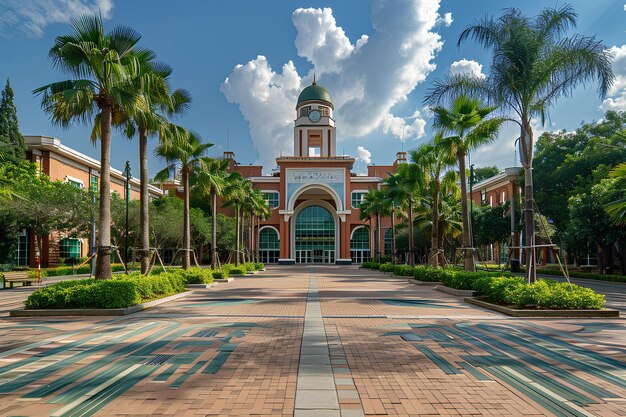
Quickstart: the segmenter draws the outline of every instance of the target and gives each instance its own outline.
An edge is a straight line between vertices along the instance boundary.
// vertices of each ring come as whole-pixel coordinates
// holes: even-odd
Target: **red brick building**
[[[39,172],[48,175],[52,181],[68,182],[79,188],[88,188],[97,189],[100,182],[100,165],[99,161],[62,144],[60,139],[46,136],[24,136],[25,141],[28,148],[26,155],[27,159],[37,164]],[[41,263],[43,267],[54,266],[58,265],[60,258],[79,258],[89,255],[89,237],[75,238],[60,232],[53,232],[50,236],[44,237],[42,246]],[[17,265],[29,265],[33,267],[37,266],[34,237],[29,234],[27,230],[23,230],[19,236],[15,259]],[[111,168],[111,190],[125,197],[125,174],[119,170]],[[139,178],[132,177],[130,181],[130,199],[139,199]],[[158,187],[150,185],[149,190],[151,197],[158,198],[164,194]]]

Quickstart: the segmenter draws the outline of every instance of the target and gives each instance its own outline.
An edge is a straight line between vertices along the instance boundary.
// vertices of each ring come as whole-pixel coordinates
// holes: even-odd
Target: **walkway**
[[[505,416],[624,416],[626,407],[626,319],[584,320],[526,320],[512,319],[465,304],[455,297],[356,267],[304,266],[300,267],[276,267],[250,278],[243,278],[131,316],[118,318],[55,318],[37,319],[0,317],[0,416],[148,416],[152,415],[191,416],[405,416],[482,415]],[[11,298],[14,304],[20,292],[0,292],[0,300]]]

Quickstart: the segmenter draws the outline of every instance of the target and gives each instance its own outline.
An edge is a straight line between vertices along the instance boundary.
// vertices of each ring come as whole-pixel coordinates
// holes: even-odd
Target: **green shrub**
[[[380,265],[379,270],[383,272],[393,272],[395,267],[396,266],[389,262],[388,262]]]
[[[212,277],[214,280],[219,279],[224,279],[225,276],[223,271],[221,270],[213,270],[212,273]]]
[[[428,265],[419,265],[414,267],[414,271],[413,276],[416,280],[427,282],[437,282],[441,281],[441,276],[443,269],[435,267]]]
[[[240,267],[236,267],[230,269],[229,273],[233,275],[244,275],[246,274],[246,270],[244,268]]]
[[[510,290],[506,294],[506,298],[505,302],[518,308],[525,308],[532,307],[550,309],[601,309],[605,302],[604,295],[595,293],[592,289],[570,284],[563,282],[559,282],[548,280],[540,280],[535,283],[520,285]]]
[[[371,267],[372,262],[368,261],[364,261],[366,262],[362,262],[359,268],[368,269],[372,268]]]
[[[213,277],[211,269],[204,269],[195,267],[197,268],[191,268],[187,270],[178,270],[177,273],[185,280],[186,284],[208,284],[213,282]]]
[[[385,255],[380,258],[380,263],[391,263],[392,259],[393,258],[389,255]]]
[[[474,280],[472,287],[473,290],[477,291],[478,295],[484,296],[491,302],[502,304],[506,302],[508,293],[517,287],[524,284],[524,279],[520,277],[501,277],[485,276]]]
[[[265,264],[261,262],[257,262],[253,265],[255,265],[255,269],[257,270],[261,270],[265,269]]]
[[[622,282],[626,283],[626,275],[605,275],[594,273],[580,272],[574,271],[570,271],[569,276],[573,278],[579,278],[597,280],[616,282]],[[539,268],[537,270],[537,274],[544,274],[549,275],[562,276],[562,272],[560,270]]]
[[[469,290],[473,289],[473,282],[484,277],[491,277],[502,276],[507,277],[512,275],[504,273],[486,271],[468,272],[460,270],[456,270],[451,268],[447,268],[442,271],[441,280],[445,286],[457,289],[465,290]]]
[[[402,264],[404,265],[396,265],[393,270],[394,275],[401,276],[413,276],[414,272],[414,267],[410,265]]]
[[[36,290],[25,301],[26,309],[65,308],[123,308],[139,303],[141,298],[135,283],[130,280],[103,280],[86,279],[66,281]]]

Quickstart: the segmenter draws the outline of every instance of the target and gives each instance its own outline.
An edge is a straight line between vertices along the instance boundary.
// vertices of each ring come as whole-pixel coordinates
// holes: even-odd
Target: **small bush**
[[[225,277],[224,272],[221,270],[213,270],[212,272],[212,276],[214,280],[220,279],[224,279]],[[227,278],[227,275],[226,276]]]
[[[141,298],[135,283],[130,280],[100,280],[87,279],[81,280],[66,281],[36,290],[25,301],[26,309],[65,308],[124,308],[141,302]]]
[[[388,262],[380,265],[379,270],[383,272],[393,272],[395,267],[396,266],[389,262]]]
[[[524,284],[524,279],[520,277],[500,277],[484,276],[474,281],[472,287],[479,295],[484,296],[491,302],[502,304],[506,302],[508,293],[517,287]]]
[[[246,270],[244,268],[240,267],[236,267],[230,269],[229,273],[233,275],[244,275],[246,274]]]
[[[176,272],[185,280],[186,284],[209,284],[213,282],[213,277],[211,269],[191,268],[187,270],[180,270]]]
[[[428,265],[419,265],[414,267],[414,271],[413,276],[416,280],[427,282],[437,282],[441,281],[441,276],[443,269],[435,267]]]
[[[255,265],[255,269],[257,270],[261,270],[265,269],[265,264],[261,262],[257,262],[253,265]]]
[[[396,265],[393,270],[394,275],[401,276],[413,276],[414,272],[414,267],[410,265],[404,265]]]

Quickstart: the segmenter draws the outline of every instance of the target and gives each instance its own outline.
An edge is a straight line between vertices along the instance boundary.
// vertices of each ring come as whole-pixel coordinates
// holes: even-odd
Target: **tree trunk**
[[[391,217],[392,237],[392,263],[395,264],[396,262],[396,242],[395,221],[395,208],[392,207]]]
[[[524,208],[525,234],[525,243],[527,256],[526,259],[526,279],[527,283],[532,283],[536,282],[536,253],[534,249],[535,243],[533,184],[532,165],[533,139],[533,133],[529,121],[523,123],[521,131],[522,150],[521,151],[524,155],[525,190],[524,191],[525,204]]]
[[[380,247],[380,221],[381,217],[379,213],[377,213],[376,224],[377,222],[376,237],[375,249],[376,253],[376,260],[379,264],[381,260]]]
[[[414,247],[414,241],[413,218],[413,211],[412,200],[413,199],[409,198],[408,211],[408,226],[409,252],[408,265],[415,265],[414,252],[415,252]]]
[[[471,246],[469,230],[470,231],[468,212],[468,208],[465,165],[465,152],[458,152],[457,155],[459,167],[461,195],[462,226],[462,239],[464,250],[464,271],[475,271],[474,258],[473,249],[468,250]]]
[[[183,247],[183,253],[182,268],[186,270],[190,268],[190,250],[191,246],[190,239],[190,204],[189,181],[189,173],[187,167],[183,167],[182,172],[182,179],[184,191],[184,202]]]
[[[211,255],[211,268],[215,270],[217,263],[217,252],[216,248],[217,242],[217,193],[213,190],[211,191],[212,211],[212,232]]]
[[[432,213],[431,240],[431,248],[428,263],[436,267],[439,265],[439,258],[438,254],[439,242],[439,199],[439,186],[436,186],[432,196],[433,200]]]
[[[240,253],[240,209],[238,205],[236,208],[236,238],[235,259],[235,265],[237,266],[239,265]]]
[[[95,278],[104,280],[112,278],[111,263],[111,211],[110,156],[111,129],[112,117],[112,108],[109,106],[103,106],[101,110],[100,130],[101,154],[100,186],[99,195],[100,199],[99,204],[99,212],[97,242],[96,274]]]
[[[139,125],[139,152],[140,174],[140,247],[141,269],[141,273],[144,274],[148,271],[150,260],[149,247],[150,249],[149,236],[149,196],[148,187],[149,183],[148,162],[148,152],[147,148],[148,142],[148,137],[146,129]]]

